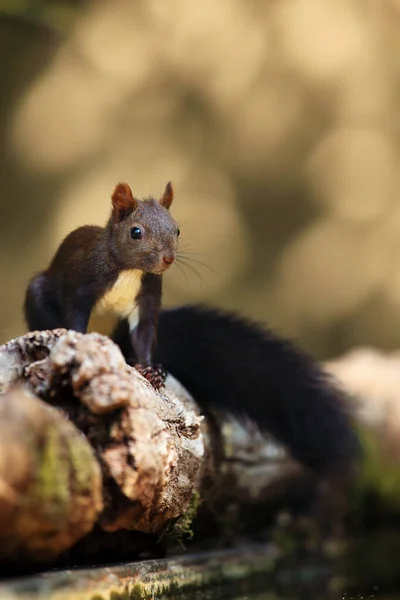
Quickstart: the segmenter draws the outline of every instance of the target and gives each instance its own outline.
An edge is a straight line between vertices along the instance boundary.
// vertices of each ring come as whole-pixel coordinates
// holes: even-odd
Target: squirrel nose
[[[163,261],[166,266],[170,266],[174,261],[174,257],[172,256],[163,256]]]

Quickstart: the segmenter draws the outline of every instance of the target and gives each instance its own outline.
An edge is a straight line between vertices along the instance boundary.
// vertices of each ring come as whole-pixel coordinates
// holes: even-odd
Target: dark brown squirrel
[[[351,480],[360,455],[360,446],[354,424],[352,407],[347,398],[311,356],[264,326],[235,314],[201,306],[186,306],[161,310],[161,275],[172,263],[176,255],[179,230],[168,211],[173,199],[173,189],[169,183],[160,201],[134,199],[128,184],[119,184],[112,197],[113,209],[107,227],[83,227],[71,233],[62,243],[48,269],[34,277],[28,287],[25,303],[25,316],[30,329],[49,329],[64,327],[86,332],[91,312],[111,306],[120,319],[112,337],[130,364],[138,365],[156,388],[163,383],[163,376],[151,362],[160,363],[188,389],[204,412],[211,415],[217,409],[245,416],[287,449],[291,456],[309,469],[318,482],[327,478],[338,481],[337,477]]]
[[[60,245],[48,268],[31,279],[27,289],[24,307],[25,317],[30,330],[64,328],[86,333],[91,315],[110,312],[129,321],[131,342],[137,358],[137,368],[158,388],[163,382],[162,370],[152,368],[152,355],[162,294],[162,275],[175,261],[179,229],[169,212],[173,199],[173,189],[170,181],[160,199],[135,199],[128,184],[122,183],[117,185],[112,196],[112,211],[106,226],[83,226],[71,232]]]

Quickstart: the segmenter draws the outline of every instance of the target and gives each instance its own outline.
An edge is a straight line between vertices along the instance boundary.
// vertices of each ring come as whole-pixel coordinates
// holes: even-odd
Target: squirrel
[[[157,388],[162,386],[165,374],[161,367],[153,366],[152,355],[162,294],[162,274],[174,263],[180,231],[169,210],[173,200],[173,189],[170,181],[159,201],[151,197],[144,199],[135,198],[128,184],[119,182],[112,195],[112,211],[106,226],[83,226],[71,232],[61,243],[48,268],[34,276],[27,287],[24,305],[25,319],[30,330],[66,328],[86,334],[91,316],[110,312],[118,317],[128,319],[131,331],[130,342],[135,351],[137,369]]]
[[[111,337],[119,346],[127,362],[138,367],[156,387],[161,387],[166,372],[157,367],[158,363],[180,381],[194,397],[204,413],[219,409],[245,415],[287,448],[290,455],[319,477],[352,472],[359,455],[359,445],[347,399],[342,391],[334,385],[314,359],[293,344],[261,325],[232,314],[201,306],[185,306],[172,309],[161,309],[162,273],[170,267],[176,257],[179,228],[168,212],[174,196],[170,182],[159,202],[151,198],[143,200],[135,199],[128,184],[119,184],[113,193],[111,216],[105,228],[88,226],[77,229],[67,236],[57,251],[48,269],[35,276],[28,285],[25,302],[25,316],[30,329],[50,329],[64,327],[86,332],[91,311],[111,307],[120,319]]]

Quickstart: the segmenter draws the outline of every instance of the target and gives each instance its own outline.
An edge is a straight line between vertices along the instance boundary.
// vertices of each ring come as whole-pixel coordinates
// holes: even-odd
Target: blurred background
[[[110,208],[110,195],[117,181],[128,181],[137,196],[160,195],[171,178],[175,188],[173,214],[180,223],[182,247],[210,268],[192,262],[198,274],[186,269],[186,279],[176,267],[164,277],[166,305],[195,301],[217,304],[261,320],[296,339],[319,358],[332,357],[355,345],[370,344],[383,348],[400,347],[400,0],[132,0],[78,1],[0,0],[1,93],[0,98],[0,249],[0,342],[25,332],[22,316],[23,293],[30,275],[46,266],[63,236],[81,224],[105,224]]]

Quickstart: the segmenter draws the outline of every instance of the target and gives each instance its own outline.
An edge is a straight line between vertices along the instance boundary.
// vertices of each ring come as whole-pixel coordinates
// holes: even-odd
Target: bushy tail
[[[354,463],[359,451],[357,437],[352,424],[351,414],[344,394],[336,388],[314,360],[288,342],[258,325],[230,314],[197,306],[187,306],[165,311],[160,315],[156,359],[189,390],[202,408],[214,407],[238,414],[246,413],[262,429],[272,434],[276,440],[287,447],[292,456],[321,474],[339,471]],[[121,326],[115,338],[128,357],[127,324]]]

